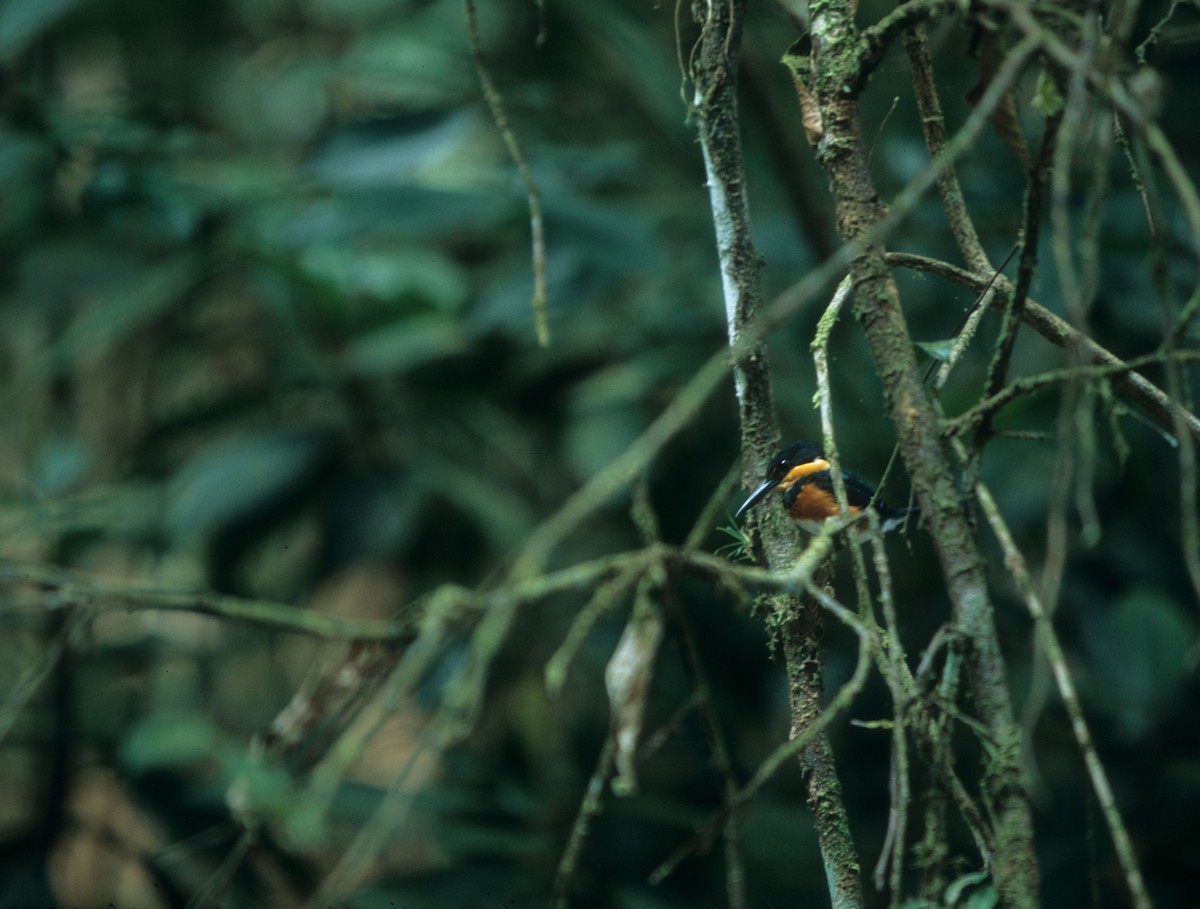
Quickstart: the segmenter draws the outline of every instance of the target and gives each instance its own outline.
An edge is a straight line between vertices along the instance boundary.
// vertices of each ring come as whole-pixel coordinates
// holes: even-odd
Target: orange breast
[[[839,513],[836,500],[832,492],[823,489],[815,483],[810,482],[800,489],[789,509],[790,516],[797,521],[820,522]],[[854,506],[850,506],[850,513],[856,513],[860,510]]]

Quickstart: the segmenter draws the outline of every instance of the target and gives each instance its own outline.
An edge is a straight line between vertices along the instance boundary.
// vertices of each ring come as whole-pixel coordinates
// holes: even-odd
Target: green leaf
[[[168,488],[165,521],[168,532],[177,540],[208,536],[286,493],[307,478],[316,467],[323,450],[322,440],[314,434],[285,431],[224,441],[200,452],[175,475]]]
[[[413,114],[344,127],[330,137],[310,159],[308,169],[322,184],[330,187],[343,188],[420,183],[436,173],[439,186],[455,185],[444,182],[444,169],[457,159],[481,156],[475,149],[481,143],[481,125],[477,117],[467,111],[460,111]]]
[[[493,232],[511,215],[506,203],[498,204],[495,194],[385,185],[341,190],[336,197],[284,195],[260,207],[242,213],[242,241],[267,262],[280,262],[290,269],[299,253],[316,244],[363,242],[365,238],[389,242],[417,240],[424,246],[449,233],[468,236]]]
[[[201,263],[191,255],[181,255],[153,265],[134,266],[123,277],[89,296],[88,304],[48,350],[49,366],[66,370],[84,357],[91,356],[120,341],[180,301],[199,279]]]
[[[725,544],[718,548],[714,553],[731,561],[749,561],[752,542],[742,529],[733,524],[718,527],[717,531],[732,538],[733,542]]]
[[[917,347],[923,351],[933,359],[939,362],[948,362],[956,341],[955,337],[941,340],[926,342],[914,342]]]
[[[122,749],[123,762],[138,772],[181,767],[193,764],[213,757],[219,746],[219,732],[204,715],[197,713],[158,713],[148,717],[135,727],[127,738]]]
[[[60,18],[80,4],[82,0],[0,0],[0,60],[8,62]]]
[[[237,809],[242,813],[278,824],[286,830],[289,843],[310,845],[321,841],[326,833],[323,815],[313,811],[312,801],[301,797],[292,778],[284,768],[260,755],[253,755],[242,749],[235,752],[231,751],[223,769],[231,782],[231,791],[236,794]]]
[[[1046,116],[1051,117],[1056,115],[1063,109],[1065,102],[1056,80],[1048,70],[1043,69],[1039,74],[1036,89],[1032,101],[1032,105]]]
[[[998,904],[998,894],[994,886],[990,884],[973,892],[967,899],[964,905],[968,909],[994,909]]]
[[[273,55],[269,58],[229,56],[210,63],[211,76],[206,81],[209,108],[223,127],[251,147],[299,146],[312,140],[326,122],[330,104],[328,87],[331,73],[330,63],[315,52]]]
[[[338,65],[339,87],[347,101],[369,109],[415,109],[458,104],[477,88],[461,26],[461,10],[445,3],[427,5],[426,9],[391,27],[375,28],[364,32],[347,48]]]
[[[0,185],[5,186],[5,203],[0,208],[0,231],[11,238],[27,229],[35,229],[38,213],[52,204],[46,197],[43,177],[50,172],[53,165],[52,144],[11,129],[0,129]]]
[[[77,436],[60,433],[53,433],[45,439],[33,462],[30,479],[33,486],[40,495],[49,496],[61,495],[83,481],[92,462],[91,455],[85,440]]]
[[[948,908],[959,905],[967,891],[978,885],[986,884],[988,886],[980,888],[983,891],[992,890],[994,899],[994,891],[990,883],[990,876],[988,872],[982,870],[965,874],[949,884],[945,894],[945,903]],[[971,907],[971,909],[983,909],[982,905],[977,908],[973,902],[978,891],[975,891],[962,905]]]
[[[466,349],[466,343],[459,328],[454,324],[436,317],[427,317],[404,320],[359,337],[349,344],[345,351],[344,364],[349,371],[360,376],[379,376],[400,373],[417,365],[461,352]]]
[[[1110,716],[1118,733],[1128,741],[1137,740],[1149,732],[1189,679],[1189,653],[1196,636],[1195,625],[1175,602],[1155,589],[1137,589],[1126,595],[1113,608],[1096,610],[1084,627],[1090,671],[1085,689],[1090,707]]]
[[[457,311],[467,298],[468,286],[460,268],[446,257],[432,250],[362,249],[348,243],[313,247],[304,251],[300,258],[300,267],[305,276],[328,287],[338,299],[363,301],[373,304],[377,313],[423,307],[445,312]]]

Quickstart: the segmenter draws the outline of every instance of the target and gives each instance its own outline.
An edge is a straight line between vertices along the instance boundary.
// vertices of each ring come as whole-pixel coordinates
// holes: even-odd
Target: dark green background
[[[459,0],[230,0],[223,2],[8,0],[0,4],[0,373],[2,377],[0,554],[171,588],[206,588],[376,619],[447,581],[471,586],[496,575],[538,522],[634,439],[724,340],[724,317],[703,170],[676,57],[671,5],[615,0],[547,0],[543,47],[534,4],[480,2],[482,48],[540,192],[547,223],[550,347],[534,343],[528,215],[523,187],[481,99]],[[242,767],[248,739],[282,708],[310,666],[337,650],[202,617],[106,614],[90,622],[27,607],[28,591],[6,594],[0,678],[10,690],[0,765],[0,905],[182,905],[230,849],[226,787]],[[1181,559],[1178,464],[1169,440],[1103,396],[1082,419],[1061,421],[1057,391],[1020,399],[997,422],[1045,438],[993,442],[984,469],[1036,577],[1043,563],[1056,453],[1065,445],[1081,466],[1069,494],[1069,551],[1055,619],[1153,895],[1161,907],[1200,906],[1196,602]],[[527,611],[492,674],[487,708],[475,732],[435,767],[383,864],[345,905],[429,907],[541,905],[608,723],[602,671],[624,621],[625,607],[599,621],[556,700],[546,699],[542,669],[587,597],[561,597]],[[581,906],[707,907],[725,903],[721,849],[693,859],[657,888],[645,878],[720,802],[703,732],[694,715],[642,766],[639,795],[609,799],[581,860]],[[749,192],[768,299],[836,249],[828,192],[807,148],[782,54],[797,36],[775,6],[751,3],[742,94]],[[365,770],[338,792],[328,817],[315,817],[285,778],[257,782],[274,824],[261,858],[234,875],[222,906],[249,906],[307,893],[343,851],[412,747],[403,730],[438,701],[437,672]],[[1052,693],[1034,732],[1038,844],[1046,906],[1125,905],[1124,888],[1061,707]],[[787,735],[787,695],[759,622],[722,593],[696,582],[680,588],[741,780]],[[1152,350],[1164,331],[1142,202],[1121,158],[1114,154],[1091,331],[1121,357]],[[788,767],[749,808],[743,832],[751,906],[824,905],[824,878],[795,768]],[[732,387],[719,393],[654,463],[649,486],[667,541],[680,541],[711,491],[740,456]],[[880,477],[894,444],[866,347],[847,317],[830,350],[842,458],[868,479]],[[864,126],[879,187],[893,194],[927,162],[903,53],[891,52],[864,95]],[[880,849],[887,812],[887,734],[838,722],[833,734],[855,839],[869,867]],[[1007,255],[1021,221],[1022,168],[990,132],[959,165],[968,203],[995,262]],[[1161,120],[1191,173],[1196,172],[1195,10],[1183,9],[1148,58],[1163,74]],[[906,647],[917,656],[949,613],[931,548],[920,530],[889,543]],[[769,339],[776,395],[786,436],[818,437],[809,342],[820,305],[787,320]],[[1017,707],[1031,689],[1031,627],[991,538],[983,531]],[[919,341],[949,337],[972,296],[937,279],[899,275],[906,316]],[[976,72],[960,21],[944,21],[930,31],[949,129],[961,125]],[[625,501],[615,501],[556,553],[558,566],[640,545]],[[941,210],[932,197],[889,240],[890,247],[956,260]],[[689,693],[676,636],[668,634],[651,699],[648,729],[668,719]],[[996,325],[991,318],[942,397],[951,415],[977,399]],[[1181,217],[1168,195],[1166,263],[1174,304],[1196,284]],[[1021,336],[1016,374],[1062,366],[1063,354],[1036,336]],[[853,640],[831,627],[827,683],[839,685],[852,669]],[[1061,311],[1056,273],[1047,247],[1032,296]],[[891,715],[877,679],[850,714],[865,721]],[[1041,131],[1029,77],[1018,96],[1028,137]],[[1167,7],[1147,3],[1136,41]],[[887,494],[902,503],[908,486],[897,471]],[[1098,523],[1085,529],[1077,503],[1093,503]],[[889,8],[869,1],[859,19],[872,22]],[[129,867],[135,884],[112,884],[113,869]],[[684,54],[695,35],[683,9]]]

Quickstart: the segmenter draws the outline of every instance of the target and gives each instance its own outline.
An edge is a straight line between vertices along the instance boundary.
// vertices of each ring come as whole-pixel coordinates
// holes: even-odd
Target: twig
[[[1146,38],[1135,48],[1135,57],[1140,65],[1146,65],[1146,52],[1160,41],[1164,30],[1180,7],[1185,7],[1190,5],[1191,0],[1171,0],[1170,6],[1164,15],[1149,31]]]
[[[1121,378],[1136,370],[1148,365],[1200,360],[1200,351],[1180,351],[1172,356],[1156,352],[1113,364],[1096,363],[1059,369],[1015,379],[995,394],[978,402],[968,410],[944,423],[943,434],[949,436],[973,430],[980,425],[987,416],[993,414],[1017,398],[1054,385],[1067,384],[1087,379]]]
[[[765,783],[771,779],[784,764],[792,760],[804,749],[810,746],[855,698],[865,683],[871,663],[869,637],[867,630],[850,611],[834,602],[834,614],[859,634],[858,656],[854,673],[815,720],[795,737],[777,748],[760,766],[752,777],[690,840],[679,847],[650,874],[650,882],[654,884],[666,879],[691,854],[708,843],[726,821],[729,812],[739,810],[753,798]]]
[[[0,744],[4,741],[33,696],[56,669],[69,647],[78,627],[86,618],[77,610],[71,609],[61,627],[55,629],[55,634],[35,665],[27,666],[13,683],[0,708]]]
[[[917,26],[945,12],[959,8],[958,0],[910,0],[889,13],[873,25],[861,30],[860,39],[863,43],[863,49],[858,55],[858,67],[846,82],[851,93],[861,92],[870,76],[879,65],[884,55],[897,37],[904,35],[905,39],[919,30]]]
[[[1071,726],[1111,836],[1134,906],[1140,909],[1148,909],[1152,906],[1130,838],[1122,820],[1112,790],[1096,749],[1056,634],[1027,571],[1023,557],[1016,546],[988,488],[981,482],[976,485],[975,492],[985,516],[1004,551],[1006,564],[1013,576],[1034,622],[1039,641],[1049,660],[1063,704],[1071,721]]]
[[[1154,121],[1123,79],[1112,73],[1087,66],[1087,60],[1081,52],[1067,45],[1052,30],[1042,27],[1028,7],[1013,0],[988,0],[1009,15],[1016,26],[1026,33],[1026,40],[1036,39],[1049,57],[1069,70],[1085,71],[1088,85],[1108,98],[1117,112],[1128,119],[1142,134],[1148,150],[1157,161],[1174,190],[1189,227],[1191,247],[1200,268],[1200,192],[1163,131]],[[1192,293],[1169,334],[1177,341],[1200,310],[1200,293]]]
[[[985,395],[994,395],[1003,388],[1037,263],[1044,190],[1045,171],[1053,155],[1056,139],[1063,117],[1055,116],[1047,120],[1038,153],[1029,170],[1024,205],[1024,221],[1020,236],[1017,279],[1011,293],[1006,296],[1002,325],[985,383]],[[975,428],[975,452],[977,456],[981,453],[991,427],[990,413],[985,413]]]
[[[595,474],[532,532],[515,560],[508,576],[510,581],[533,580],[543,570],[545,562],[560,542],[647,466],[667,442],[686,426],[721,383],[729,369],[729,355],[724,351],[718,351],[702,366],[661,413],[624,452]]]
[[[576,875],[580,856],[592,823],[602,810],[605,788],[613,773],[616,749],[614,736],[607,735],[573,822],[567,842],[557,867],[551,893],[550,905],[556,909],[565,909],[569,904],[569,895],[571,884]]]
[[[726,474],[714,489],[709,498],[697,516],[685,540],[684,549],[697,549],[712,530],[722,511],[728,512],[730,498],[740,486],[740,466],[736,464],[730,467]]]
[[[746,909],[747,903],[744,860],[742,856],[740,812],[733,807],[739,788],[736,772],[705,679],[696,643],[686,611],[676,601],[673,613],[679,627],[685,665],[693,688],[693,699],[698,708],[705,730],[713,760],[713,766],[720,778],[726,818],[722,831],[725,847],[727,895],[730,909]]]
[[[1014,244],[1004,261],[993,273],[992,279],[983,291],[979,293],[966,317],[961,321],[961,325],[952,335],[955,339],[951,352],[944,362],[938,367],[935,387],[939,392],[944,388],[949,379],[951,371],[967,350],[982,320],[983,316],[994,303],[998,290],[995,283],[1002,277],[1004,270],[1018,250],[1018,246]]]
[[[950,144],[947,138],[944,115],[941,107],[923,27],[919,25],[904,34],[904,42],[913,76],[914,92],[931,161],[938,161],[946,157]],[[982,273],[992,271],[989,259],[984,251],[973,222],[966,208],[963,193],[952,162],[948,161],[938,172],[937,187],[954,238],[961,254],[972,270]]]
[[[483,55],[474,0],[464,0],[469,44],[472,59],[483,94],[493,121],[499,132],[524,184],[530,217],[534,290],[532,301],[536,336],[539,346],[548,347],[551,341],[547,311],[546,249],[544,231],[544,223],[539,190],[508,120],[502,97],[491,79]],[[545,37],[544,0],[539,0],[539,25],[537,44],[544,43]]]
[[[877,536],[872,549],[875,571],[880,587],[879,601],[887,631],[886,644],[887,670],[884,674],[892,694],[893,710],[892,747],[889,790],[890,800],[887,841],[876,867],[875,880],[877,890],[881,886],[890,853],[890,904],[893,909],[899,909],[903,896],[903,876],[909,806],[911,802],[908,731],[903,719],[909,693],[915,693],[915,682],[907,664],[900,637],[900,628],[895,606],[890,568],[878,524],[878,514],[870,512],[873,528]]]
[[[988,742],[987,730],[981,730],[953,706],[957,698],[961,683],[963,660],[962,650],[969,642],[958,634],[950,638],[942,674],[937,691],[929,698],[939,709],[942,715],[931,719],[924,730],[923,740],[929,764],[939,783],[938,792],[948,792],[971,835],[985,867],[990,866],[996,851],[996,842],[984,813],[969,793],[954,767],[955,755],[949,731],[949,719],[955,719],[971,727],[982,742],[994,748],[994,742]],[[935,649],[931,646],[926,658]]]
[[[624,599],[643,576],[645,569],[641,566],[632,566],[597,586],[588,602],[575,616],[562,642],[545,664],[543,672],[546,690],[551,697],[557,696],[562,690],[571,664],[597,621]]]
[[[376,641],[399,641],[411,635],[413,627],[409,621],[379,622],[358,622],[336,618],[283,603],[208,593],[194,593],[170,591],[101,579],[45,563],[0,560],[0,583],[26,583],[53,590],[61,602],[103,601],[118,609],[176,611],[215,616],[275,630],[333,640]]]
[[[832,396],[828,358],[828,343],[833,328],[843,307],[850,297],[853,287],[851,279],[847,276],[838,286],[830,302],[818,323],[810,348],[813,356],[817,390],[816,394],[818,409],[820,415],[825,456],[829,461],[835,496],[843,512],[849,513],[847,494],[837,446],[832,409]],[[869,609],[870,599],[861,548],[857,536],[851,534],[850,543],[854,556],[853,564],[861,611]]]
[[[1088,362],[1117,368],[1118,377],[1117,387],[1151,415],[1160,426],[1171,433],[1178,432],[1177,415],[1193,438],[1200,443],[1200,419],[1177,404],[1161,389],[1136,372],[1120,375],[1124,364],[1122,360],[1059,317],[1030,299],[1022,315],[1028,325],[1049,342],[1065,349],[1073,345],[1083,352]],[[901,267],[938,275],[980,293],[992,278],[992,274],[984,275],[976,274],[943,261],[909,253],[892,252],[887,255],[888,263],[894,267]]]
[[[337,904],[356,888],[362,875],[376,858],[398,828],[406,821],[429,773],[444,749],[454,738],[454,719],[442,710],[426,723],[412,752],[404,762],[369,817],[346,848],[341,853],[339,860],[318,885],[307,904],[307,909],[320,909]]]
[[[185,905],[185,909],[200,909],[207,906],[219,905],[224,894],[241,864],[248,854],[253,842],[253,836],[249,831],[242,831],[216,869],[193,893]]]
[[[1085,69],[1081,68],[1070,72],[1070,87],[1061,112],[1061,140],[1055,153],[1051,176],[1052,203],[1050,213],[1054,231],[1052,246],[1060,290],[1071,322],[1082,330],[1085,325],[1086,311],[1092,300],[1096,277],[1096,238],[1102,219],[1100,214],[1103,176],[1107,171],[1108,143],[1087,145],[1086,150],[1093,160],[1096,177],[1089,200],[1089,210],[1083,220],[1081,249],[1090,247],[1092,254],[1089,258],[1090,267],[1087,271],[1087,288],[1083,287],[1076,273],[1071,248],[1076,232],[1072,227],[1069,213],[1073,154],[1078,150],[1076,140],[1092,107],[1086,91]],[[1089,70],[1094,63],[1099,28],[1095,9],[1085,15],[1084,51]],[[1058,74],[1047,69],[1042,78],[1055,78]],[[1076,352],[1069,350],[1073,358]]]

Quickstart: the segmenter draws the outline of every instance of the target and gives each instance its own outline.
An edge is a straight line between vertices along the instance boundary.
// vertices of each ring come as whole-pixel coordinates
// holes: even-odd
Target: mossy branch
[[[779,436],[763,337],[762,300],[758,277],[760,262],[751,234],[740,134],[737,85],[745,0],[731,0],[697,8],[701,34],[693,59],[692,75],[699,132],[716,239],[730,345],[736,367],[735,380],[744,455],[743,478],[748,486],[778,442]],[[783,654],[789,685],[789,699],[792,715],[791,738],[805,771],[808,803],[812,811],[833,906],[841,908],[862,906],[860,868],[829,743],[823,732],[828,719],[822,711],[823,681],[821,654],[822,628],[820,610],[809,598],[777,596],[767,599],[769,619]],[[775,570],[798,563],[796,536],[777,514],[758,522],[756,538],[761,541],[760,559]]]
[[[976,709],[995,747],[985,761],[983,787],[997,842],[992,869],[1000,897],[1008,905],[1027,908],[1037,905],[1038,868],[1032,842],[1031,808],[1020,765],[1019,740],[993,620],[982,558],[937,431],[937,412],[922,387],[896,286],[891,278],[881,241],[869,238],[850,267],[855,289],[854,310],[872,353],[903,458],[923,509],[925,524],[935,544],[958,627],[970,642],[966,671]],[[859,125],[856,100],[843,90],[845,75],[856,67],[853,12],[850,0],[825,0],[812,6],[812,84],[825,132],[816,149],[834,193],[840,235],[846,243],[871,237],[889,216],[874,186]],[[1037,45],[1031,38],[1015,49],[983,97],[994,106]]]
[[[201,592],[179,592],[108,580],[45,563],[4,560],[0,563],[0,584],[34,587],[37,593],[34,605],[40,609],[54,606],[49,597],[63,604],[91,603],[93,608],[182,612],[218,617],[278,631],[336,641],[399,641],[411,635],[414,627],[411,622],[404,619],[388,622],[359,622],[332,617],[284,603]]]
[[[860,93],[888,50],[897,38],[913,33],[920,24],[961,6],[959,0],[909,0],[890,12],[873,25],[862,30],[860,34],[861,46],[854,69],[847,80],[847,84],[852,94]]]

